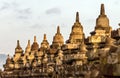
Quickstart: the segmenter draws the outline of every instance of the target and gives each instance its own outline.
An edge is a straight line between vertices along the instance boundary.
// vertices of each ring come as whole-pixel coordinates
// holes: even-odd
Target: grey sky
[[[16,47],[16,42],[19,38],[22,49],[23,48],[24,50],[27,44],[27,40],[30,39],[32,45],[33,38],[36,34],[38,43],[40,44],[43,38],[43,34],[45,33],[47,34],[47,38],[50,44],[51,44],[54,34],[55,36],[57,26],[59,25],[61,30],[61,32],[64,37],[64,41],[66,41],[68,38],[71,31],[71,28],[74,23],[75,19],[75,14],[78,10],[80,18],[80,21],[84,28],[85,35],[88,36],[90,32],[94,30],[96,19],[98,17],[100,9],[100,4],[103,3],[105,4],[105,10],[108,17],[110,21],[110,24],[114,30],[115,29],[118,28],[118,24],[120,21],[120,0],[0,0],[0,43],[0,51],[1,55],[3,53],[13,55],[15,47]]]

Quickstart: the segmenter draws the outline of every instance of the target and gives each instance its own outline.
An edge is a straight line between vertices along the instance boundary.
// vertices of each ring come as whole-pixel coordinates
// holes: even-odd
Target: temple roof
[[[62,34],[60,32],[60,27],[58,25],[57,30],[57,32],[53,38],[53,44],[56,43],[60,43],[61,45],[65,42],[64,41]]]
[[[36,36],[34,36],[34,41],[31,47],[31,49],[32,51],[40,49],[39,48],[39,46],[36,39]]]
[[[48,43],[46,34],[44,34],[43,41],[41,43],[41,47],[48,48],[49,46],[49,41]]]
[[[19,40],[17,40],[17,45],[15,49],[22,49],[20,45]]]

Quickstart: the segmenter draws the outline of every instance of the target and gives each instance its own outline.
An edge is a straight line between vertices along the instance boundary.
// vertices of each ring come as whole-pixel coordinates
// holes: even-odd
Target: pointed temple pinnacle
[[[47,38],[45,33],[44,35],[44,39],[42,40],[46,40]]]
[[[36,36],[34,36],[34,42],[38,41],[36,40]]]
[[[27,45],[29,48],[30,44],[30,40],[28,40],[28,45]]]
[[[17,41],[17,47],[15,48],[20,49],[21,49],[21,47],[18,39]]]
[[[19,41],[18,39],[17,41],[17,47],[19,47],[20,46]]]
[[[79,22],[79,12],[77,12],[76,15],[76,22]]]
[[[7,58],[10,58],[9,54],[8,53]]]
[[[57,33],[60,33],[60,27],[58,25],[57,29]]]
[[[105,15],[105,13],[104,4],[101,4],[100,16],[101,15]]]

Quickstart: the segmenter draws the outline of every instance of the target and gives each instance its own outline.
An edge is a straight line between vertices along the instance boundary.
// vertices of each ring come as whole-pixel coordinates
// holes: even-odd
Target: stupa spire
[[[32,52],[34,50],[38,50],[39,46],[36,39],[36,36],[34,36],[34,41],[31,47]]]
[[[60,27],[58,25],[57,29],[57,33],[60,33]]]
[[[101,4],[100,13],[100,14],[96,20],[96,25],[95,30],[101,30],[99,29],[104,30],[105,30],[105,35],[107,36],[111,36],[112,27],[109,25],[109,20],[106,14],[105,15],[105,11],[104,4]],[[97,33],[97,32],[96,31],[96,33]]]
[[[27,48],[28,47],[30,47],[30,40],[28,40]]]
[[[43,41],[41,43],[41,47],[46,48],[50,47],[49,46],[49,43],[48,43],[46,34],[44,34]]]
[[[30,52],[31,48],[30,44],[30,40],[28,40],[28,43],[25,51],[28,52]]]
[[[46,34],[44,34],[44,36],[43,40],[47,40]]]
[[[6,64],[10,64],[11,60],[9,54],[7,56]]]
[[[17,42],[16,50],[17,49],[21,49],[21,47],[18,39]]]
[[[8,53],[7,58],[10,58],[10,55]]]
[[[36,40],[36,36],[34,36],[34,42],[38,41]]]
[[[53,38],[53,44],[56,43],[54,44],[59,43],[61,43],[61,41],[63,45],[63,37],[61,33],[60,32],[60,27],[58,25],[57,30],[57,32]]]
[[[79,12],[76,12],[76,22],[79,22]]]
[[[76,21],[72,27],[71,34],[70,32],[69,40],[66,41],[66,43],[74,43],[81,44],[81,42],[84,38],[84,36],[83,27],[79,21],[79,12],[76,12]]]
[[[101,15],[105,15],[105,13],[104,4],[101,4],[100,16]]]

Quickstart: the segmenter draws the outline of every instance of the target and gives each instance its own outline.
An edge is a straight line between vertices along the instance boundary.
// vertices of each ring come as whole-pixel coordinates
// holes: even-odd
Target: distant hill
[[[0,54],[0,69],[3,69],[3,64],[5,64],[7,57],[8,56],[4,54]]]

